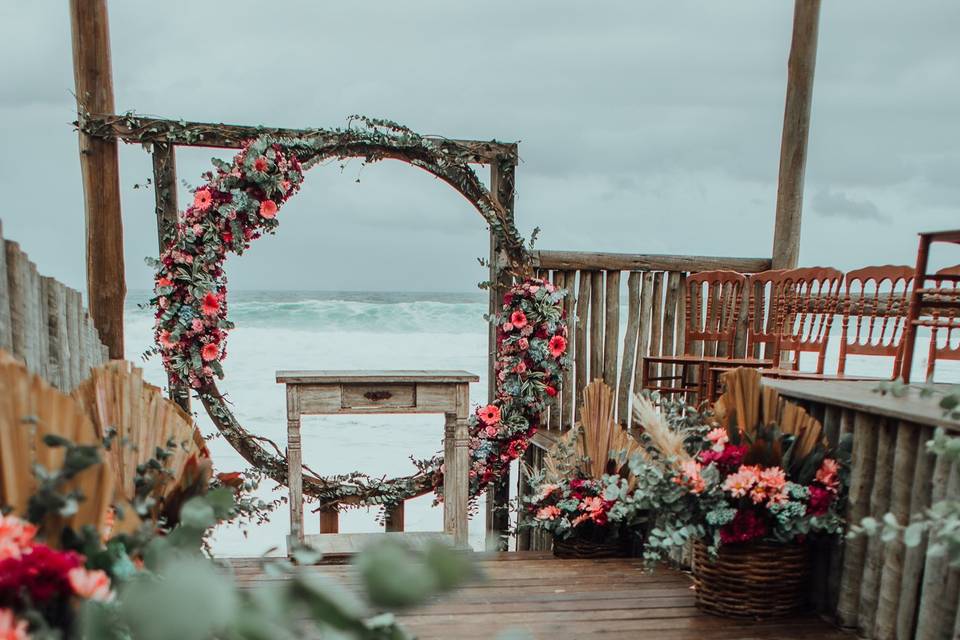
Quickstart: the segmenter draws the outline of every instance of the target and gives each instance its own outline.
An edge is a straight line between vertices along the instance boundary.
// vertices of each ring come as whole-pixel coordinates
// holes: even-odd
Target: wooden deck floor
[[[850,640],[853,636],[841,632],[813,616],[808,616],[768,622],[758,622],[725,619],[704,614],[695,608],[690,578],[680,572],[660,571],[652,575],[644,572],[642,563],[635,559],[588,560],[557,560],[550,554],[536,552],[476,554],[486,579],[398,616],[401,623],[420,638],[455,639],[487,639],[507,630],[523,630],[531,637],[554,640],[597,637],[616,638],[698,639],[707,637],[721,639],[745,638],[758,639],[813,638]],[[232,563],[242,584],[253,586],[271,580],[260,571],[258,559],[233,559]],[[318,571],[341,581],[351,589],[357,583],[350,565],[319,565],[305,570]]]

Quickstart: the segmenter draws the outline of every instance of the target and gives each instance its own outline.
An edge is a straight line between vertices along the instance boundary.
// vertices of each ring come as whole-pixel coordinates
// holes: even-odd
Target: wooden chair
[[[913,267],[886,265],[868,267],[848,272],[845,278],[845,294],[843,300],[843,319],[836,377],[850,378],[846,375],[847,356],[851,355],[893,357],[891,380],[898,377],[902,360],[902,343],[915,271]],[[884,283],[889,283],[889,291],[884,291]],[[868,378],[857,376],[860,380]]]
[[[936,364],[938,360],[960,360],[960,264],[939,270],[935,273],[933,278],[936,288],[940,290],[944,300],[948,304],[941,308],[933,308],[932,314],[931,332],[926,373],[926,379],[929,383],[933,381]]]
[[[746,280],[745,275],[732,271],[705,271],[689,275],[686,280],[684,346],[682,356],[653,356],[644,358],[642,365],[641,388],[670,394],[681,393],[703,398],[704,367],[707,363],[726,362],[733,358],[737,326],[740,314],[743,290]],[[663,368],[659,375],[652,375],[652,368],[658,365]]]
[[[746,352],[749,358],[772,360],[772,353],[779,337],[778,317],[780,310],[777,304],[780,300],[779,287],[779,278],[786,270],[769,270],[748,276],[747,284],[749,293],[748,302],[748,318]]]
[[[835,316],[839,309],[839,294],[844,275],[837,269],[826,267],[789,269],[777,277],[776,284],[782,321],[776,321],[780,334],[774,351],[771,375],[776,374],[777,370],[799,371],[802,353],[809,352],[817,354],[816,374],[823,374],[830,330]],[[790,359],[783,361],[783,353],[789,354]]]

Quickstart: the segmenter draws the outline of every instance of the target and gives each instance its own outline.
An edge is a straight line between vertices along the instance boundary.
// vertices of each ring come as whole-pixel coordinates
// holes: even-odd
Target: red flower
[[[220,303],[218,298],[213,292],[209,292],[203,297],[202,308],[203,315],[216,315],[220,308]]]
[[[233,236],[232,232],[226,231],[222,233],[221,237],[224,243],[230,244],[233,240]]]
[[[259,211],[261,216],[266,219],[271,219],[275,218],[278,210],[277,204],[272,200],[267,199],[261,203]]]
[[[724,448],[720,453],[711,449],[700,452],[698,458],[705,466],[715,462],[718,466],[733,469],[740,466],[747,451],[748,445],[732,445],[728,444]]]
[[[556,388],[550,385],[546,385],[545,387],[545,391],[547,395],[551,397],[555,397],[558,393]]]
[[[257,158],[254,162],[254,167],[256,171],[261,172],[266,172],[268,166],[268,162],[266,158],[261,156]]]
[[[478,411],[478,417],[485,425],[493,425],[499,422],[501,418],[501,410],[495,405],[489,404]]]
[[[168,278],[164,276],[162,276],[157,279],[156,283],[159,288],[168,287],[173,285],[173,281]]]
[[[218,344],[214,343],[208,343],[202,348],[201,353],[202,359],[205,361],[210,361],[214,360],[218,357],[219,353],[219,348]]]
[[[512,302],[515,295],[511,292],[507,292],[504,296],[503,300],[504,304],[509,306]]]
[[[548,344],[548,349],[551,355],[555,358],[559,358],[566,351],[567,345],[567,341],[563,336],[555,335],[550,340]]]
[[[745,542],[763,537],[769,531],[765,522],[753,509],[744,508],[737,511],[732,522],[722,527],[719,532],[721,543],[726,544]]]
[[[82,557],[75,553],[55,551],[44,545],[36,545],[19,558],[8,558],[0,563],[0,606],[11,606],[15,607],[19,604],[20,594],[25,592],[33,603],[42,604],[56,597],[72,593],[68,577],[70,570],[82,565]]]
[[[524,312],[520,310],[517,310],[512,313],[510,317],[510,321],[514,328],[519,329],[524,328],[527,324],[527,318]]]
[[[815,485],[808,486],[810,495],[807,507],[808,514],[812,516],[818,516],[823,515],[828,511],[833,499],[833,494],[828,490]]]

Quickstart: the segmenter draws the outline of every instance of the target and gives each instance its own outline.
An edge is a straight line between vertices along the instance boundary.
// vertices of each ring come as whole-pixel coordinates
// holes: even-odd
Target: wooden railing
[[[81,294],[52,278],[40,275],[35,265],[14,241],[4,241],[0,224],[0,344],[0,348],[11,352],[25,362],[28,370],[39,375],[61,390],[69,391],[86,378],[91,368],[108,360],[106,347],[102,344],[83,303]]]
[[[960,435],[960,422],[944,417],[935,400],[919,397],[913,392],[906,398],[879,395],[871,382],[805,382],[777,380],[764,382],[777,387],[782,395],[801,404],[822,423],[828,439],[835,444],[842,434],[853,435],[853,451],[846,519],[855,525],[868,515],[882,521],[885,514],[892,513],[902,525],[923,514],[931,504],[944,499],[960,499],[959,474],[945,457],[936,458],[924,447],[936,428],[944,428],[952,435]],[[813,580],[810,589],[812,603],[823,614],[833,618],[842,627],[856,628],[861,638],[929,640],[954,637],[960,631],[958,609],[960,602],[960,568],[950,567],[946,558],[927,554],[928,541],[925,533],[917,545],[907,547],[901,538],[885,540],[879,535],[822,543],[816,548]]]
[[[550,409],[547,426],[549,430],[567,429],[576,421],[581,392],[592,379],[601,378],[615,391],[617,419],[623,424],[630,425],[629,407],[632,391],[639,388],[640,364],[645,356],[682,354],[685,328],[685,283],[688,273],[709,270],[731,270],[744,273],[760,272],[770,268],[770,259],[553,251],[534,251],[533,260],[538,275],[569,291],[565,301],[569,336],[568,351],[572,356],[573,362]],[[737,345],[738,356],[744,353],[747,316],[742,312]]]

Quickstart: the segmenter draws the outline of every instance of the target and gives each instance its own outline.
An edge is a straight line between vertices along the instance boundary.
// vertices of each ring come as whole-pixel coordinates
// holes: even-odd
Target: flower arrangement
[[[641,446],[613,421],[612,390],[598,379],[585,389],[581,425],[574,428],[548,452],[544,471],[537,473],[527,471],[532,494],[522,499],[525,517],[520,526],[545,531],[552,535],[556,555],[582,556],[622,555],[636,538],[642,537],[646,514],[635,499],[635,481],[627,465],[631,454]]]
[[[752,372],[725,380],[741,397],[739,405],[729,396],[717,403],[715,416],[702,416],[675,402],[672,409],[656,411],[648,397],[634,396],[635,415],[646,431],[644,452],[630,461],[640,493],[655,516],[645,552],[649,560],[663,559],[670,550],[694,540],[702,541],[714,555],[721,546],[764,541],[786,544],[803,541],[811,533],[837,534],[844,528],[840,511],[847,478],[846,446],[831,451],[822,435],[820,424],[800,410],[782,411],[786,401],[764,399],[762,406],[779,407],[778,415],[761,416],[748,411],[738,417],[735,407],[753,407],[742,399],[743,394],[758,400],[762,395],[735,386],[733,380],[740,380],[747,388],[759,390],[759,374],[754,380]]]
[[[567,349],[567,330],[562,303],[565,292],[545,280],[530,278],[512,287],[504,296],[504,304],[496,319],[497,356],[494,366],[496,374],[496,397],[490,404],[478,407],[470,419],[470,496],[475,496],[493,480],[506,473],[511,462],[522,455],[540,424],[548,397],[556,396],[562,372],[570,364]]]

